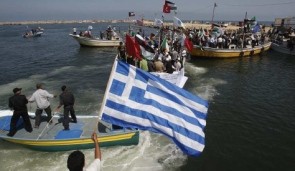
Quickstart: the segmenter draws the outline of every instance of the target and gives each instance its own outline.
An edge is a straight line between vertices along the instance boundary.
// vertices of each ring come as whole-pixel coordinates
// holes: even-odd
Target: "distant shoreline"
[[[81,23],[102,23],[107,22],[112,23],[125,22],[127,23],[132,21],[129,20],[47,20],[43,21],[24,21],[6,22],[0,22],[0,25],[25,25],[42,24],[64,24]]]
[[[78,23],[76,24],[85,23],[89,24],[102,23],[133,23],[136,21],[132,20],[126,20],[128,19],[124,20],[56,20],[36,21],[28,21],[8,22],[0,22],[0,26],[15,25],[31,25],[50,24],[73,24]],[[188,28],[196,28],[211,29],[211,25],[209,22],[203,23],[205,22],[195,21],[191,21],[189,22],[184,22],[185,27]],[[229,27],[224,28],[227,30],[235,30],[240,28],[241,27],[237,25],[237,22],[228,22],[231,24],[227,26]],[[143,25],[149,27],[153,27],[154,23],[154,21],[150,20],[144,20],[143,23]],[[170,22],[165,22],[164,25],[169,26],[173,25],[173,21],[168,21]],[[268,25],[267,30],[270,28]]]

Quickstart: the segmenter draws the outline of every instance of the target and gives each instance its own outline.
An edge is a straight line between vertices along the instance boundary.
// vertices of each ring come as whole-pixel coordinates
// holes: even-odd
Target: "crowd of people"
[[[83,31],[81,31],[79,32],[79,36],[83,37],[94,38],[98,37],[102,40],[115,40],[119,39],[119,38],[115,30],[115,28],[113,28],[110,26],[109,25],[105,31],[101,31],[99,32],[99,36],[94,36],[92,33],[93,26],[89,26],[87,30]],[[73,33],[71,34],[75,35],[78,35],[77,30],[76,28],[73,28]]]
[[[137,58],[130,55],[126,52],[126,46],[122,41],[117,49],[119,58],[129,64],[133,65],[142,69],[148,72],[159,72],[172,73],[175,71],[179,71],[183,68],[183,64],[184,58],[186,58],[188,54],[186,48],[180,45],[181,44],[178,38],[174,43],[171,36],[168,32],[163,32],[162,35],[156,35],[152,33],[147,37],[145,37],[144,41],[145,47],[146,45],[150,52],[148,57],[144,55],[142,51],[146,51],[141,48],[141,57]],[[165,37],[160,40],[159,36]],[[163,45],[166,43],[163,41],[167,41],[167,45]],[[140,32],[136,33],[140,36]],[[136,36],[136,34],[131,34],[132,35]]]
[[[194,45],[198,45],[204,47],[208,47],[222,49],[234,49],[239,48],[254,47],[263,44],[268,41],[268,37],[264,30],[264,26],[259,32],[247,31],[246,29],[242,28],[241,28],[237,30],[226,30],[222,27],[215,27],[211,30],[203,29],[192,29],[188,30],[190,34],[191,39]]]

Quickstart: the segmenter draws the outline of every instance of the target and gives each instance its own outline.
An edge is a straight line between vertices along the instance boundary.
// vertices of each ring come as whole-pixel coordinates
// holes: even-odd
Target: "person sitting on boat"
[[[161,56],[159,55],[154,62],[154,68],[156,72],[162,72],[166,70],[164,64],[163,64]]]
[[[92,31],[88,30],[84,32],[83,36],[90,38],[92,37],[91,32]]]
[[[14,136],[17,131],[17,123],[20,117],[22,117],[23,118],[25,130],[28,132],[32,132],[32,126],[30,121],[26,104],[28,103],[28,102],[27,98],[23,95],[21,95],[21,88],[14,88],[13,91],[14,95],[9,98],[9,106],[11,110],[14,110],[11,118],[10,125],[10,130],[8,134],[6,135],[11,137]]]
[[[113,32],[113,28],[112,30],[111,26],[108,26],[107,31],[106,29],[107,40],[111,40],[112,38]]]
[[[89,166],[85,168],[85,156],[82,152],[78,150],[73,152],[68,156],[67,163],[67,168],[71,171],[84,171],[82,170],[89,171],[100,171],[101,169],[101,154],[100,147],[98,141],[97,134],[95,133],[93,133],[91,138],[92,138],[93,141],[95,146],[94,155],[94,160]]]
[[[74,108],[75,98],[73,94],[69,91],[65,85],[64,84],[61,88],[62,92],[60,95],[60,103],[56,110],[57,111],[59,110],[61,106],[64,106],[64,117],[63,122],[64,130],[69,130],[69,124],[70,120],[69,117],[69,113],[70,113],[72,120],[73,123],[77,123],[77,121]]]
[[[148,64],[147,60],[143,58],[141,58],[139,62],[139,68],[143,70],[148,72],[149,71]]]
[[[76,35],[77,33],[77,32],[76,28],[73,28],[73,35]]]

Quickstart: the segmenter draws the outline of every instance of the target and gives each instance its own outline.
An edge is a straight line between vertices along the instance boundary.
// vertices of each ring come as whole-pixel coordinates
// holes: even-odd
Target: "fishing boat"
[[[91,34],[92,26],[89,26],[87,31],[83,32],[80,32],[80,34],[77,34],[75,30],[72,34],[68,34],[72,37],[82,46],[93,47],[115,47],[119,46],[122,39],[119,34],[115,31],[115,29],[110,26],[108,26],[107,30],[103,33],[104,32],[100,32],[100,37],[96,37],[92,35]]]
[[[295,54],[294,45],[295,47],[295,32],[293,31],[292,30],[292,26],[294,29],[295,23],[295,17],[290,17],[286,18],[276,18],[274,24],[274,28],[272,31],[271,35],[272,40],[271,38],[272,43],[271,48],[273,50],[281,53],[290,55],[294,56]]]
[[[270,49],[270,47],[272,43],[270,42],[268,42],[254,47],[238,48],[237,49],[235,45],[231,45],[230,44],[229,49],[221,49],[208,47],[204,47],[196,45],[195,44],[193,48],[191,54],[192,57],[196,57],[215,58],[232,58],[239,57],[252,56],[262,54]]]
[[[209,33],[205,33],[202,28],[198,33],[194,33],[196,38],[198,39],[190,52],[192,57],[218,58],[231,58],[251,56],[262,54],[270,49],[271,43],[266,36],[261,26],[257,21],[255,16],[248,20],[247,13],[246,12],[242,27],[237,30],[233,31],[229,33],[224,30],[224,25],[215,24],[213,21],[215,8],[218,6],[214,2],[213,13],[211,22],[212,28]]]
[[[70,123],[70,130],[63,130],[62,122],[63,118],[62,115],[54,115],[52,119],[54,123],[49,125],[45,120],[40,125],[39,129],[33,129],[33,132],[29,133],[23,127],[23,123],[22,119],[19,120],[18,125],[18,130],[16,134],[12,137],[5,135],[8,133],[10,125],[11,113],[10,111],[1,111],[0,116],[0,139],[4,140],[11,143],[25,147],[35,150],[52,152],[57,151],[63,151],[83,149],[93,148],[94,145],[90,135],[95,131],[97,132],[100,145],[102,147],[121,145],[137,145],[139,140],[139,132],[134,129],[124,128],[112,125],[102,121],[97,122],[98,120],[98,116],[77,116],[78,123]],[[34,114],[30,113],[31,123],[34,123]]]
[[[271,48],[272,50],[285,54],[295,56],[295,51],[294,46],[292,50],[291,48],[287,46],[287,41],[285,41],[281,43],[275,42],[272,43]]]
[[[115,47],[119,46],[119,45],[122,40],[121,38],[117,38],[110,40],[97,38],[91,37],[79,36],[81,35],[68,34],[72,37],[82,46],[95,47]]]

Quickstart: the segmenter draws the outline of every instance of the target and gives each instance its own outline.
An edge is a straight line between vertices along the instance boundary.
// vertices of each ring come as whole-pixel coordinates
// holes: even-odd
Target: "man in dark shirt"
[[[70,92],[68,91],[66,86],[65,85],[61,87],[62,93],[60,95],[60,103],[58,107],[57,108],[58,111],[61,106],[64,106],[64,118],[63,122],[64,130],[69,130],[69,121],[70,121],[69,117],[69,113],[70,113],[72,120],[72,122],[77,123],[77,121],[74,108],[73,108],[75,101],[74,95]]]
[[[21,95],[21,88],[14,88],[13,91],[14,95],[9,98],[9,108],[12,110],[14,110],[12,118],[11,117],[10,129],[9,134],[8,132],[7,136],[14,136],[17,131],[17,123],[20,117],[22,117],[24,122],[24,126],[27,132],[32,132],[32,126],[30,121],[26,104],[28,103],[28,102],[27,98],[23,95]]]

